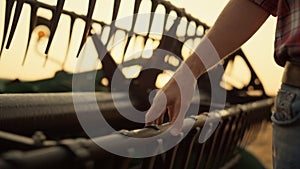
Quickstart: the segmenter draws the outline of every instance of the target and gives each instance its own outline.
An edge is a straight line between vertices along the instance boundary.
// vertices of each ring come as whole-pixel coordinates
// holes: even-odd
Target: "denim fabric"
[[[275,110],[271,118],[273,122],[273,165],[274,169],[300,169],[300,88],[293,87],[285,84],[282,84],[281,88],[278,93],[275,103]]]

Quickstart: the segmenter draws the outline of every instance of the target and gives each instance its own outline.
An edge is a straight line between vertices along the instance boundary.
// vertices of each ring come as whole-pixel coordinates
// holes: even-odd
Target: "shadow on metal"
[[[165,153],[152,157],[140,159],[130,158],[126,158],[111,154],[102,149],[91,140],[84,138],[68,139],[57,141],[47,140],[41,133],[37,133],[31,138],[0,131],[0,140],[12,142],[20,147],[26,147],[27,150],[21,150],[11,151],[1,154],[0,165],[0,169],[35,168],[116,168],[145,168],[149,169],[156,168],[204,168],[211,169],[224,167],[229,168],[233,166],[239,160],[239,149],[248,145],[257,135],[259,130],[267,120],[270,114],[270,110],[274,100],[270,98],[250,103],[233,106],[224,110],[219,110],[222,117],[222,120],[214,134],[206,142],[199,144],[198,137],[207,118],[206,114],[191,117],[195,122],[193,128],[181,142],[173,148]],[[121,130],[120,133],[131,137],[150,137],[161,133],[169,127],[167,123],[155,128],[144,128],[133,130]],[[130,149],[130,138],[118,134],[118,140],[116,140],[116,134],[113,133],[108,135],[95,138],[97,140],[105,139],[107,140],[111,139],[112,145],[119,147]],[[188,120],[185,120],[184,125],[188,125]]]

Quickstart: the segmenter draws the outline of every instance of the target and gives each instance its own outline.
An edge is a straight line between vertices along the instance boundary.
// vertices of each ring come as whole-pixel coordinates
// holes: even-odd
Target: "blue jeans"
[[[285,84],[282,84],[281,88],[278,93],[275,103],[275,110],[271,118],[273,122],[272,127],[273,125],[273,169],[300,169],[300,88],[293,87]]]

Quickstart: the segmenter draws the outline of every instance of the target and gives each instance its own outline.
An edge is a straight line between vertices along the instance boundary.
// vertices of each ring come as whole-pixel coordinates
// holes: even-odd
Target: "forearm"
[[[231,0],[226,6],[219,16],[217,20],[206,36],[209,40],[213,46],[220,59],[222,59],[237,49],[251,37],[261,26],[265,21],[268,18],[269,14],[260,7],[256,5],[248,0]],[[200,45],[196,50],[186,61],[187,65],[190,67],[196,78],[200,76],[208,69],[205,65],[202,60],[207,56],[200,55],[204,53]],[[201,51],[197,51],[198,48]]]

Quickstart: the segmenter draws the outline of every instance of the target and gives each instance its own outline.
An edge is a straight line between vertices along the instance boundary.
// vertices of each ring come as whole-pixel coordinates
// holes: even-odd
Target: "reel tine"
[[[78,58],[80,52],[90,32],[92,20],[92,16],[95,8],[96,0],[91,0],[89,1],[89,5],[88,12],[86,18],[86,22],[84,30],[82,40],[81,38],[81,43],[79,47],[78,52],[76,56]]]
[[[36,25],[37,19],[37,15],[38,5],[36,3],[32,3],[31,5],[30,3],[31,8],[31,12],[30,21],[29,33],[27,43],[27,45],[24,57],[22,63],[23,66],[25,63],[25,62],[27,55],[29,47],[29,42],[30,44],[31,37],[33,30]],[[35,0],[34,0],[35,2],[37,1]]]
[[[70,25],[69,39],[67,48],[67,52],[62,63],[62,69],[64,69],[68,56],[70,51],[71,39],[72,36],[74,23],[75,23],[76,15],[70,14],[72,15],[69,15],[71,20]]]
[[[57,0],[56,8],[55,11],[51,11],[53,12],[53,16],[51,20],[50,34],[48,43],[47,44],[45,52],[46,56],[44,64],[44,67],[48,58],[48,54],[51,44],[53,40],[54,35],[56,31],[61,14],[62,14],[63,8],[65,1],[66,0]]]
[[[134,12],[132,24],[130,32],[128,34],[128,38],[125,45],[124,50],[125,48],[124,53],[124,57],[126,53],[130,42],[133,34],[135,23],[136,25],[137,15],[137,14],[139,10],[141,2],[141,0],[136,0],[134,6]],[[124,62],[124,58],[123,56],[123,60]]]
[[[4,30],[4,32],[1,46],[0,51],[0,58],[4,47],[4,45],[6,38],[8,30],[9,23],[11,15],[12,9],[14,2],[14,0],[6,0],[5,15]]]
[[[25,0],[17,0],[17,4],[15,10],[13,21],[10,31],[9,37],[6,45],[6,49],[8,49],[9,48],[14,34],[18,23],[21,12],[24,4]]]

